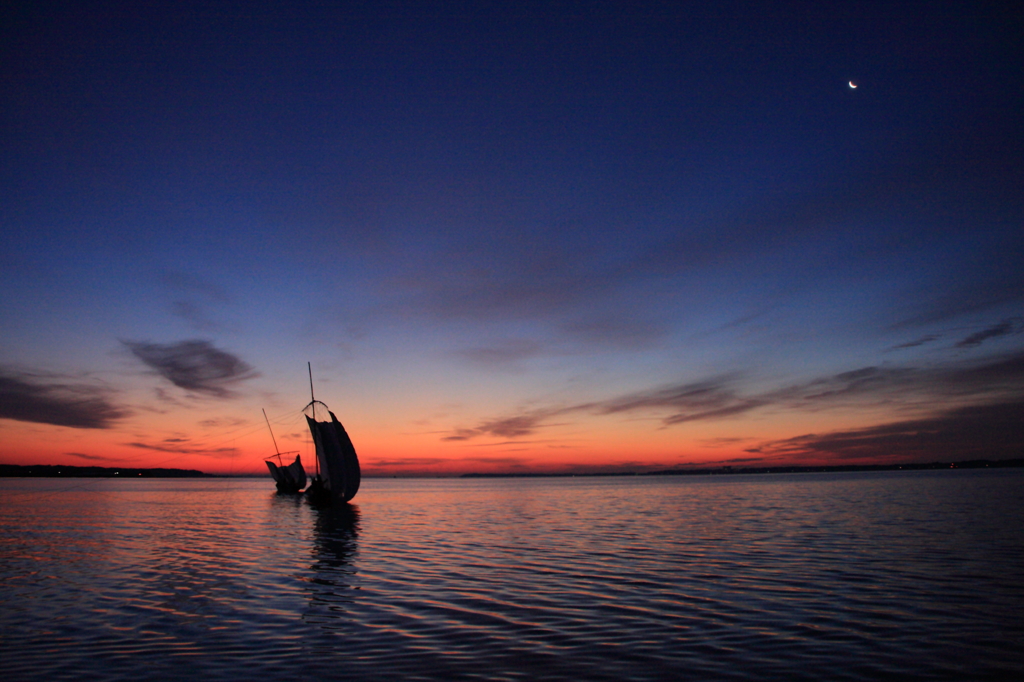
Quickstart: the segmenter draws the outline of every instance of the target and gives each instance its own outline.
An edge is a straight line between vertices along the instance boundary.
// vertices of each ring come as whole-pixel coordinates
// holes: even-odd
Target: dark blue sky
[[[852,5],[731,3],[40,3],[5,3],[2,24],[2,197],[0,425],[16,444],[56,431],[53,461],[75,456],[125,461],[134,449],[221,458],[226,423],[246,434],[264,405],[288,423],[302,401],[304,362],[312,360],[341,410],[363,425],[379,470],[430,471],[452,459],[482,467],[643,466],[762,457],[905,457],[929,459],[915,450],[843,450],[828,433],[919,433],[922,420],[961,424],[978,410],[1021,410],[1024,313],[1020,15],[999,4]],[[1021,451],[1020,428],[990,450],[999,457]],[[84,423],[96,439],[89,452],[68,449]],[[98,421],[68,417],[82,401],[108,416]],[[810,433],[833,445],[825,454],[803,441]],[[26,458],[19,444],[0,457]],[[975,381],[1002,367],[999,381]],[[246,443],[231,452],[253,460]]]

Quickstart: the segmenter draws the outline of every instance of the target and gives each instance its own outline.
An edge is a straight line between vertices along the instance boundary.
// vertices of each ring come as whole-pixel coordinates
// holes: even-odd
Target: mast
[[[307,366],[309,374],[311,394],[311,401],[310,405],[313,421],[316,422],[315,411],[315,400],[311,370],[311,362],[307,361]],[[319,476],[319,455],[315,456],[316,464],[316,475]]]
[[[276,439],[272,431],[269,421],[265,412],[265,409],[261,408],[263,412],[268,428],[272,437],[272,441],[274,442],[275,447],[275,451],[280,462],[281,461],[279,449],[276,443]]]
[[[316,400],[312,377],[311,362],[306,362],[310,378],[310,391],[311,401],[309,407],[313,409],[312,415],[306,414],[307,422],[316,447],[317,455],[317,472],[313,487],[314,496],[327,499],[333,504],[347,503],[357,492],[360,484],[361,474],[358,458],[349,436],[340,422],[324,403]],[[315,407],[319,402],[324,419],[315,418]]]
[[[311,363],[307,361],[307,366],[309,373],[310,384],[311,394],[311,403],[315,403],[315,400],[313,387],[313,383],[311,371]],[[315,421],[315,406],[314,408],[313,417]]]

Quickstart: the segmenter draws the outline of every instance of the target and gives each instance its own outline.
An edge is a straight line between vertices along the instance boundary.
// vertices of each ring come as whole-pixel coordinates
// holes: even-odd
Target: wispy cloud
[[[186,390],[221,397],[228,397],[233,394],[228,387],[239,382],[260,376],[250,366],[231,353],[216,348],[207,340],[189,340],[171,344],[160,344],[145,342],[121,341],[137,358],[175,385]]]
[[[1003,321],[997,324],[970,335],[956,344],[956,347],[961,348],[978,346],[989,339],[1005,336],[1021,332],[1024,327],[1020,318],[1011,318]]]
[[[893,330],[910,329],[950,320],[960,317],[990,310],[1010,304],[1019,305],[1024,299],[1024,274],[1015,255],[1017,250],[1009,247],[1001,254],[994,254],[993,259],[997,261],[989,264],[987,276],[964,277],[964,281],[954,283],[946,282],[928,301],[917,305],[917,310],[889,327]]]
[[[544,422],[557,415],[582,409],[578,407],[544,409],[485,421],[476,427],[457,429],[450,435],[441,439],[445,441],[461,441],[485,435],[501,438],[516,438],[532,434]]]
[[[634,351],[652,347],[668,336],[669,330],[666,324],[625,314],[617,314],[613,312],[597,317],[585,317],[555,325],[548,339],[543,342],[526,338],[508,338],[481,345],[459,349],[453,352],[454,356],[485,368],[504,370],[520,368],[525,361],[538,357],[557,355],[570,355],[578,352],[578,344],[597,349],[612,351]]]
[[[481,456],[479,457],[466,457],[460,458],[460,462],[468,462],[482,464],[498,464],[514,468],[519,468],[524,467],[532,463],[532,459],[505,456],[503,457],[493,457]]]
[[[203,420],[199,422],[200,426],[207,428],[228,428],[242,426],[250,422],[245,419],[229,417],[224,417],[222,418],[215,418]]]
[[[220,286],[194,274],[177,271],[164,271],[159,274],[159,279],[164,286],[171,291],[174,298],[170,305],[171,313],[187,322],[195,330],[207,333],[221,329],[223,326],[209,315],[208,310],[211,306],[215,306],[232,302],[229,294]]]
[[[772,402],[788,402],[795,406],[800,405],[813,406],[817,404],[869,400],[925,382],[926,378],[920,370],[908,367],[890,367],[868,366],[791,386],[769,395]]]
[[[234,447],[209,448],[196,445],[188,445],[188,439],[169,438],[156,443],[146,443],[138,441],[125,443],[124,445],[135,448],[175,454],[185,454],[207,456],[217,458],[235,457],[238,453],[238,449]]]
[[[175,301],[171,304],[171,310],[174,315],[186,321],[195,329],[202,332],[212,332],[220,329],[221,325],[216,322],[206,313],[202,307],[193,301],[181,300]]]
[[[113,458],[74,452],[66,452],[65,455],[71,457],[93,461],[124,461],[121,459],[117,459]]]
[[[536,408],[487,420],[472,428],[457,428],[442,440],[461,441],[487,436],[502,438],[522,438],[552,424],[553,418],[576,413],[611,415],[626,413],[646,413],[658,416],[663,428],[690,422],[723,419],[766,408],[802,412],[844,408],[863,408],[889,405],[893,409],[942,409],[966,402],[996,403],[1024,396],[1024,351],[974,361],[923,367],[903,366],[883,367],[871,366],[827,376],[758,393],[746,394],[740,390],[741,375],[719,376],[700,381],[659,387],[598,401],[546,408]]]
[[[778,441],[766,442],[748,451],[752,452],[806,458],[820,456],[848,460],[883,461],[936,461],[979,458],[997,459],[1022,456],[1024,452],[1024,401],[960,407],[929,418],[899,421],[860,429],[805,435]]]
[[[939,335],[931,334],[904,343],[893,346],[887,350],[901,350],[921,346],[936,340],[941,337]]]
[[[940,395],[955,397],[988,396],[992,399],[1014,397],[1024,394],[1024,352],[1018,351],[977,362],[936,369],[928,373],[928,378]]]
[[[633,350],[648,348],[668,336],[670,328],[663,322],[640,318],[634,315],[620,313],[587,318],[566,323],[560,330],[572,339],[586,342],[593,345],[606,346],[614,349]]]
[[[733,446],[739,443],[751,440],[749,437],[718,437],[720,438],[702,439],[696,441],[702,446],[708,448],[713,448]]]
[[[643,410],[670,410],[674,413],[662,419],[665,425],[680,424],[686,422],[721,418],[740,414],[760,407],[768,402],[763,398],[739,396],[733,388],[735,377],[719,377],[703,381],[654,389],[607,400],[596,406],[598,413],[605,414]]]
[[[112,403],[110,398],[111,392],[105,388],[77,383],[68,383],[66,379],[58,376],[45,376],[35,373],[0,370],[0,418],[78,428],[104,429],[111,428],[115,421],[129,415],[127,410]]]
[[[159,279],[166,286],[176,292],[193,296],[197,295],[210,300],[221,302],[230,302],[230,296],[223,288],[205,279],[189,273],[178,271],[165,270],[159,273]]]
[[[508,339],[496,343],[466,348],[455,351],[456,356],[470,361],[475,364],[493,368],[508,368],[513,367],[522,361],[541,354],[544,347],[538,342],[525,339]]]
[[[480,220],[507,228],[468,233],[455,229],[440,231],[399,248],[400,239],[367,252],[367,266],[389,274],[394,262],[402,262],[401,271],[376,281],[364,310],[354,311],[352,301],[341,304],[331,323],[348,328],[355,318],[366,335],[396,319],[415,324],[467,323],[521,330],[523,320],[544,331],[544,344],[472,344],[455,354],[471,362],[502,368],[538,355],[597,350],[643,350],[660,343],[675,332],[721,334],[725,317],[752,320],[749,310],[772,310],[787,315],[786,297],[811,295],[805,281],[848,295],[850,283],[898,262],[914,271],[897,278],[871,278],[893,290],[911,281],[924,283],[916,295],[876,301],[885,320],[903,319],[897,326],[917,326],[1023,299],[1024,275],[1011,256],[1020,249],[1003,248],[998,271],[981,276],[974,269],[960,277],[942,276],[943,269],[922,256],[951,251],[961,238],[960,220],[966,207],[983,209],[990,191],[1006,192],[999,205],[1020,205],[1014,181],[1001,177],[1003,169],[1019,166],[994,133],[969,143],[944,131],[915,142],[895,141],[864,153],[834,173],[791,185],[791,190],[756,193],[698,211],[683,211],[677,206],[654,206],[641,217],[633,211],[590,212],[570,227],[551,224],[543,217],[515,229],[503,215],[481,215]],[[934,340],[926,338],[898,347],[908,348]],[[927,232],[912,221],[927,221]],[[713,307],[715,320],[702,313]],[[696,322],[684,329],[682,319]],[[853,305],[852,314],[867,312]]]
[[[369,460],[365,461],[366,466],[381,468],[398,468],[421,467],[430,467],[450,463],[450,460],[443,458],[431,458],[425,457],[421,458],[413,457],[407,458],[385,458]]]

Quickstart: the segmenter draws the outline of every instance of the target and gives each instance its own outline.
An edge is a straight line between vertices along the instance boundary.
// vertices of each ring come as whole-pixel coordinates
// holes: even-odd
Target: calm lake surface
[[[445,679],[729,680],[1024,679],[1024,470],[996,470],[740,476],[425,480],[368,479],[347,511],[312,509],[302,497],[277,496],[268,479],[0,479],[0,676],[4,679],[346,679],[440,680]]]

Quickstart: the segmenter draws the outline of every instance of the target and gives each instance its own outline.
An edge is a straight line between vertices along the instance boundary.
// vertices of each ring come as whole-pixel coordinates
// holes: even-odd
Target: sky
[[[1024,172],[1021,15],[1002,3],[513,2],[43,2],[2,4],[0,55],[0,463],[192,468],[212,473],[265,473],[263,459],[279,449],[312,455],[302,410],[310,399],[309,362],[316,393],[348,428],[366,475],[450,475],[471,472],[639,472],[678,468],[923,462],[1024,457]]]

